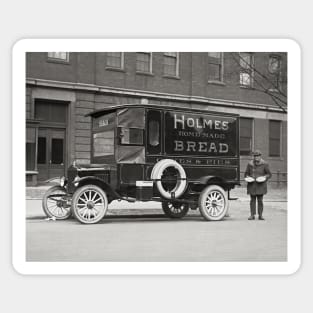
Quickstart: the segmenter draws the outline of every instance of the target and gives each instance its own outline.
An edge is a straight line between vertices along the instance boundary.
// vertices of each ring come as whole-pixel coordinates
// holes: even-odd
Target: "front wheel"
[[[189,208],[188,204],[175,202],[162,202],[162,208],[166,216],[175,219],[184,217],[187,213],[189,209]]]
[[[74,215],[77,220],[84,224],[93,224],[99,222],[103,218],[107,211],[108,203],[108,199],[106,193],[102,189],[97,186],[93,185],[86,185],[77,189],[73,196],[72,203],[72,210]]]
[[[213,221],[217,221],[223,219],[228,211],[228,199],[226,193],[223,188],[217,185],[212,185],[205,188],[201,193],[199,197],[199,208],[202,215],[206,220]]]
[[[43,210],[47,217],[49,217],[58,220],[63,220],[69,218],[71,215],[71,207],[69,198],[66,191],[63,187],[59,186],[54,186],[50,188],[49,188],[44,195],[42,201],[42,206]]]

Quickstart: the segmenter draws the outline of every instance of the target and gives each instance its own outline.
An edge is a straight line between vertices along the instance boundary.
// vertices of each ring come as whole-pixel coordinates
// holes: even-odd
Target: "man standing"
[[[263,215],[263,195],[267,193],[267,182],[271,177],[272,175],[270,171],[268,163],[264,161],[261,157],[261,151],[257,150],[252,153],[253,160],[248,163],[244,176],[246,181],[248,182],[247,187],[247,193],[250,194],[250,210],[251,216],[247,219],[251,220],[255,220],[256,209],[256,199],[258,203],[258,215],[259,220],[264,220]]]

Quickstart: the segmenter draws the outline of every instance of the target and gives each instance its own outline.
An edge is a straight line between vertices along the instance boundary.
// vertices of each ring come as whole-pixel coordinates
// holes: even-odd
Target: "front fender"
[[[43,182],[47,184],[59,185],[59,186],[63,187],[65,186],[67,182],[64,176],[59,176],[61,177],[54,177],[49,179]]]
[[[90,184],[95,185],[101,188],[106,191],[114,198],[118,198],[118,196],[117,194],[108,183],[101,179],[97,177],[93,176],[88,176],[80,177],[76,176],[72,183],[72,186],[73,184],[75,190],[71,190],[71,192],[73,192],[78,188],[85,185]]]

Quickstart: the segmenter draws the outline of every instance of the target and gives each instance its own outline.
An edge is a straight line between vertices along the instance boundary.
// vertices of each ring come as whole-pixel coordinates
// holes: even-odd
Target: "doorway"
[[[57,177],[65,175],[65,161],[66,133],[66,129],[62,128],[39,128],[38,130],[37,157],[38,181],[44,181],[48,179],[53,177]]]

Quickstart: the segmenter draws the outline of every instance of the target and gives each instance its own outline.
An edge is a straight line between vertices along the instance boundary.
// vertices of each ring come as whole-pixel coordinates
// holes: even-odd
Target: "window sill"
[[[169,79],[179,80],[182,79],[178,76],[164,75],[161,77]]]
[[[248,86],[240,85],[240,88],[243,89],[251,90],[255,90],[255,88],[251,86]]]
[[[215,81],[210,80],[209,79],[208,84],[214,85],[225,86],[227,85],[223,82],[221,81]]]
[[[280,93],[280,90],[278,89],[270,88],[272,89],[268,89],[267,91],[273,93]]]
[[[59,59],[48,58],[47,61],[49,63],[54,63],[59,64],[70,65],[70,61],[69,60],[65,60]]]
[[[269,156],[265,159],[270,160],[282,161],[285,159],[281,156]]]
[[[138,74],[139,75],[150,76],[154,76],[154,74],[150,72],[146,72],[136,71],[136,76]]]
[[[26,175],[38,175],[38,173],[40,172],[36,171],[27,170],[26,173]]]
[[[113,71],[117,72],[121,72],[125,73],[126,71],[122,68],[109,67],[105,67],[105,70]]]

